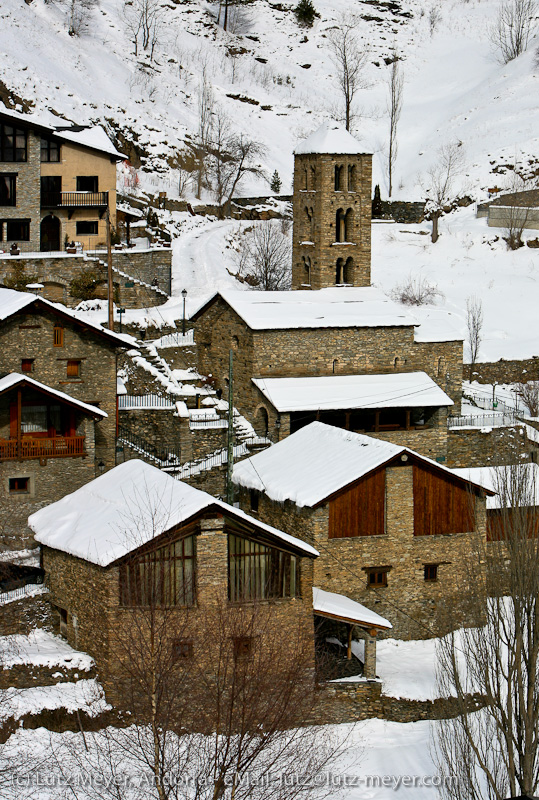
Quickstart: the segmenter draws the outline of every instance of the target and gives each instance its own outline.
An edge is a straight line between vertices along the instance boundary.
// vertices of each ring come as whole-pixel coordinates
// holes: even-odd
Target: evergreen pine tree
[[[280,178],[279,174],[276,169],[272,176],[270,183],[270,188],[272,192],[276,194],[280,194],[282,186],[282,182]]]
[[[319,15],[314,6],[311,0],[299,0],[298,4],[294,10],[298,23],[310,27],[313,25],[315,17]]]
[[[374,197],[372,203],[372,218],[381,218],[382,214],[382,208],[380,192],[380,186],[377,184],[374,191]]]

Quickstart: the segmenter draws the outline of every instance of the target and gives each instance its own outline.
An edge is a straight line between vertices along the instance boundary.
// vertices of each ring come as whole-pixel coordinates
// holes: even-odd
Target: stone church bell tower
[[[343,128],[334,124],[325,124],[298,146],[295,152],[293,200],[293,246],[292,289],[318,289],[336,286],[370,287],[372,154],[360,153],[360,144]]]

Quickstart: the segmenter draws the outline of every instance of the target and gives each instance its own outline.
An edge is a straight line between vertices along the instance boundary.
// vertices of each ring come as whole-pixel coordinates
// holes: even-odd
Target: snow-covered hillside
[[[496,165],[535,158],[539,115],[536,99],[539,76],[534,65],[534,48],[504,67],[497,62],[487,33],[496,3],[483,0],[362,0],[314,0],[320,15],[312,29],[298,27],[290,2],[281,4],[258,0],[237,9],[228,33],[215,25],[217,4],[202,0],[162,1],[165,20],[153,64],[144,52],[135,59],[126,21],[124,0],[102,0],[88,15],[88,28],[78,37],[69,37],[65,23],[66,11],[60,0],[34,0],[28,5],[20,0],[2,0],[0,15],[1,81],[23,99],[34,102],[38,112],[53,111],[76,123],[101,122],[126,145],[133,141],[149,158],[144,164],[161,172],[142,181],[150,188],[166,189],[174,197],[179,177],[169,164],[196,132],[198,123],[198,93],[204,69],[218,105],[230,117],[233,127],[261,142],[267,151],[263,161],[268,177],[277,168],[283,180],[283,191],[290,191],[293,149],[297,142],[335,112],[335,70],[328,51],[328,33],[346,12],[361,17],[359,32],[370,51],[364,78],[369,87],[360,92],[354,131],[366,149],[374,152],[374,180],[386,191],[384,156],[388,131],[386,108],[388,68],[385,61],[394,47],[403,59],[404,105],[398,133],[399,151],[394,180],[396,197],[422,197],[421,178],[443,142],[461,140],[465,154],[468,189],[480,198],[488,186],[502,179],[490,172]],[[258,180],[242,187],[245,194],[266,192],[268,183]],[[431,34],[431,7],[438,9],[440,19]]]

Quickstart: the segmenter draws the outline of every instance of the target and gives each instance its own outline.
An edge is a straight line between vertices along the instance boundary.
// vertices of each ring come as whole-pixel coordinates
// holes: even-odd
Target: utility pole
[[[114,289],[113,289],[112,266],[111,232],[110,213],[109,205],[107,205],[106,218],[106,231],[107,253],[107,264],[108,286],[108,327],[111,332],[114,332],[113,301]]]
[[[227,447],[227,494],[226,498],[228,503],[232,505],[234,496],[232,479],[233,465],[233,444],[234,440],[233,419],[233,349],[229,350],[229,387],[228,398],[228,424]]]

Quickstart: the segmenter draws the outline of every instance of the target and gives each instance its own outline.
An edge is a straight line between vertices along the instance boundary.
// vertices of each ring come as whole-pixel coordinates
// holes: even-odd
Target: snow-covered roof
[[[80,401],[65,393],[52,388],[27,376],[17,373],[11,373],[0,380],[0,394],[22,384],[35,388],[51,396],[57,397],[61,401],[80,408],[80,409],[93,416],[104,418],[108,417],[107,413],[95,406]]]
[[[313,609],[315,613],[323,616],[327,616],[362,625],[384,629],[391,629],[392,625],[389,621],[357,602],[345,596],[313,587]]]
[[[217,293],[190,317],[195,320],[213,300],[220,296],[246,323],[252,329],[257,330],[301,328],[323,328],[413,326],[418,324],[417,319],[400,305],[394,302],[379,290],[373,287],[343,288],[343,287],[317,290],[279,291],[224,291]]]
[[[296,538],[254,519],[238,509],[216,499],[210,495],[175,479],[158,469],[140,460],[131,460],[121,464],[62,499],[36,512],[29,517],[28,523],[39,543],[102,566],[107,566],[167,531],[212,507],[262,532],[310,557],[318,556],[318,552],[309,545]]]
[[[297,146],[294,151],[296,155],[307,154],[336,154],[343,155],[347,154],[356,155],[362,153],[362,146],[345,128],[335,123],[324,123],[306,139]]]
[[[279,412],[306,410],[360,409],[389,408],[436,407],[453,405],[451,398],[424,372],[366,375],[332,375],[320,377],[278,378],[252,379],[255,385]]]
[[[277,502],[290,501],[301,507],[313,507],[338,491],[405,453],[430,466],[455,478],[455,472],[408,448],[361,434],[334,427],[320,422],[312,422],[269,448],[234,465],[233,482],[246,488],[264,492],[269,498]]]
[[[61,304],[52,302],[29,292],[22,292],[15,290],[4,288],[0,288],[0,321],[4,320],[17,313],[33,303],[49,308],[67,317],[71,318],[74,322],[94,330],[99,333],[109,338],[114,345],[123,347],[132,345],[133,339],[127,335],[117,334],[113,333],[99,324],[88,320],[65,306]]]
[[[67,141],[105,153],[119,160],[123,160],[127,157],[118,152],[101,126],[90,126],[90,125],[67,127],[67,125],[54,125],[35,114],[25,114],[13,110],[1,108],[0,115],[11,118],[15,122],[21,122],[27,125],[34,126],[50,133],[56,138]]]
[[[487,497],[487,510],[501,508],[505,499],[512,506],[512,498],[519,500],[525,505],[529,504],[539,506],[539,465],[534,463],[527,463],[518,465],[500,466],[485,466],[473,468],[458,468],[451,470],[458,476],[482,486],[497,494]]]
[[[414,307],[414,314],[419,324],[415,329],[414,334],[414,340],[421,343],[430,342],[462,341],[464,337],[462,333],[462,322],[458,320],[456,315],[443,309],[436,309],[424,307]]]

